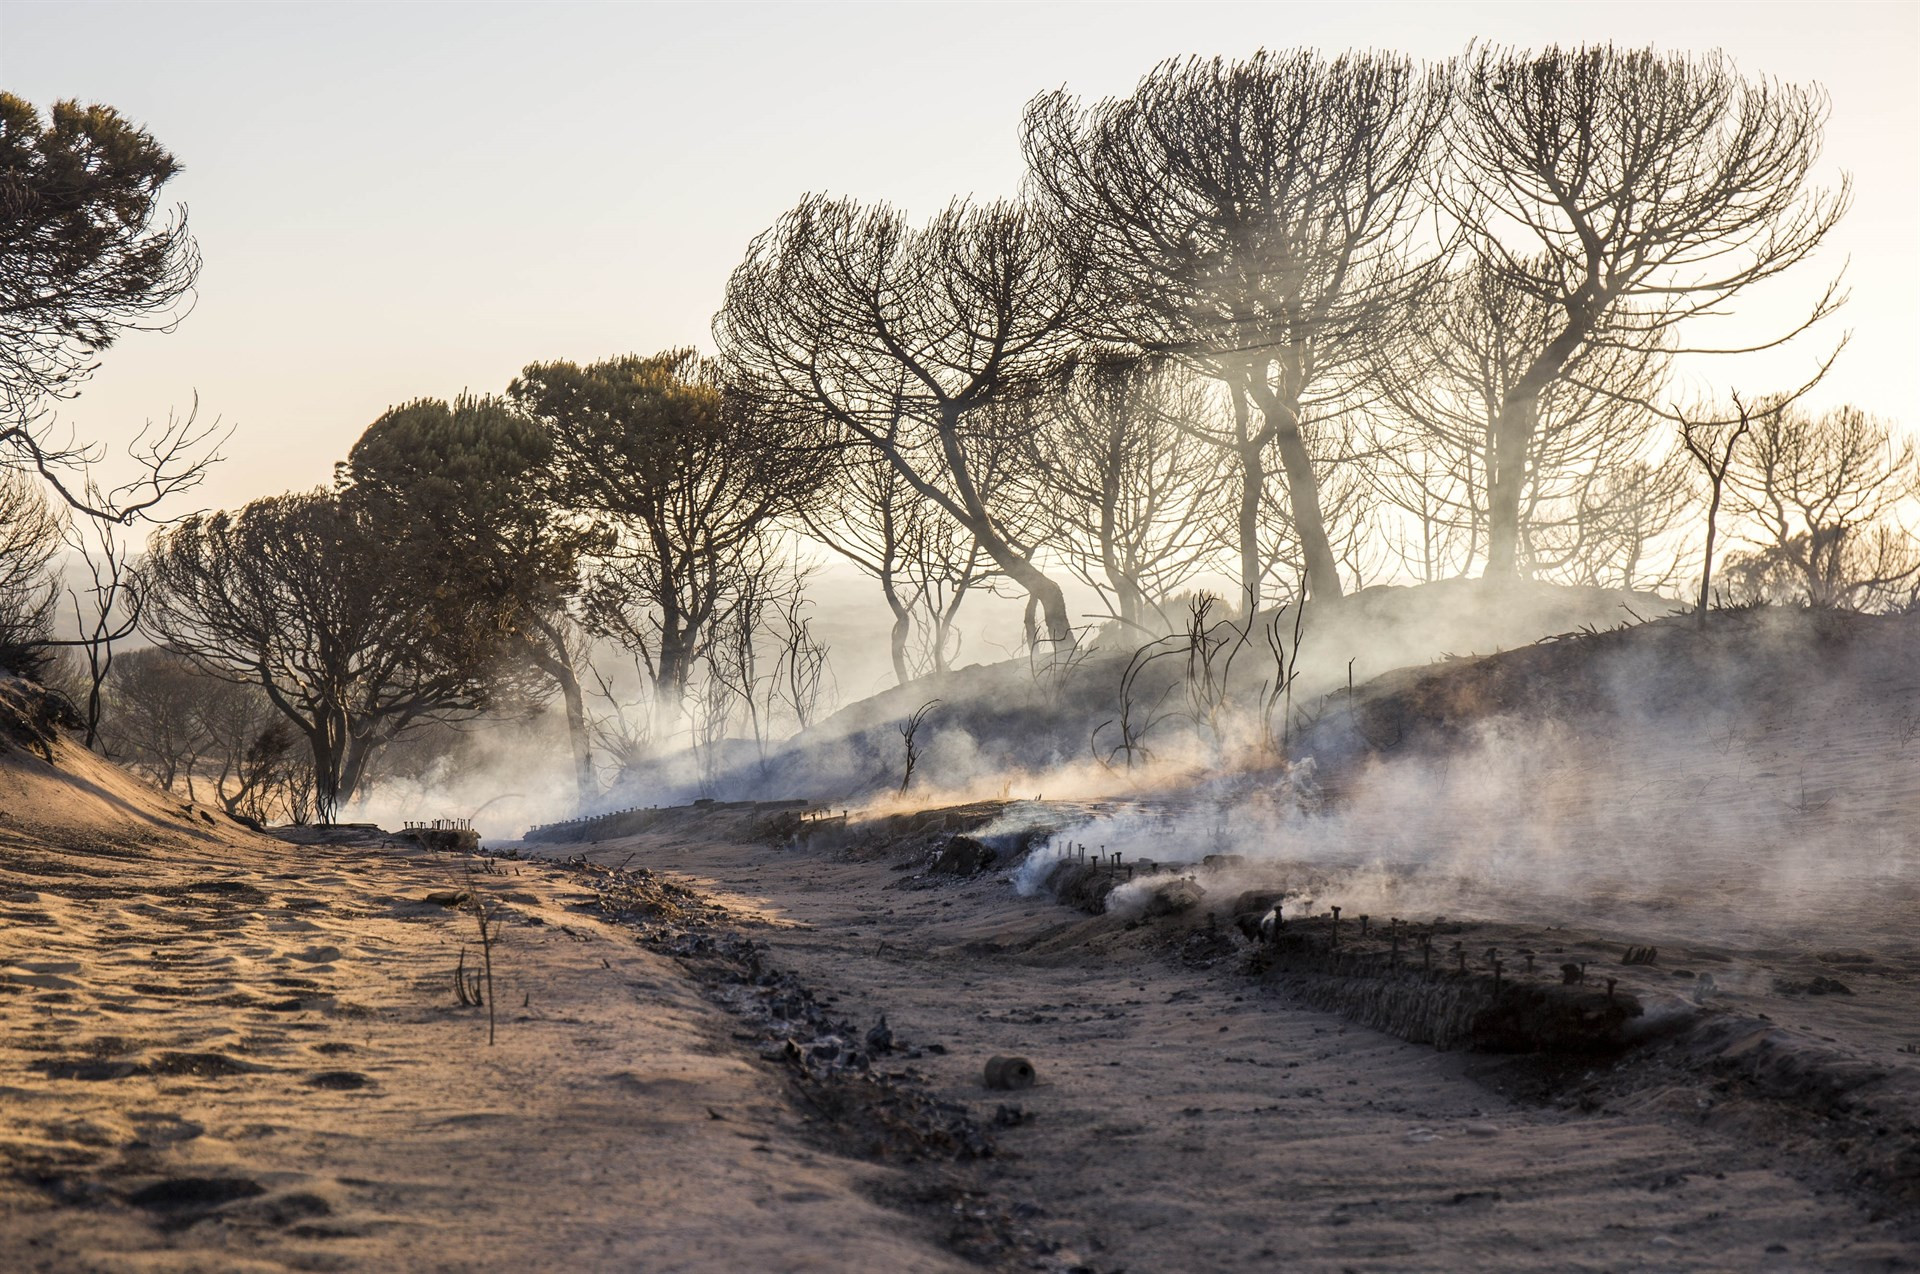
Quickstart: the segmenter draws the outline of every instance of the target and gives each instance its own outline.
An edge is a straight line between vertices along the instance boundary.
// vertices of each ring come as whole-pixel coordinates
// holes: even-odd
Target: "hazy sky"
[[[956,194],[1008,195],[1021,179],[1016,120],[1030,95],[1060,85],[1090,96],[1124,92],[1161,57],[1190,53],[1244,55],[1259,46],[1390,47],[1432,59],[1458,52],[1474,37],[1524,45],[1600,40],[1730,52],[1745,72],[1823,82],[1833,97],[1826,170],[1854,174],[1857,204],[1829,251],[1778,299],[1788,305],[1849,257],[1853,300],[1841,322],[1856,335],[1826,393],[1920,424],[1920,37],[1915,3],[1138,4],[1035,5],[91,4],[7,0],[0,8],[0,85],[43,106],[62,96],[109,103],[150,129],[186,166],[168,193],[187,204],[206,262],[196,310],[174,334],[129,337],[67,414],[86,435],[117,436],[192,399],[238,428],[205,499],[221,505],[324,480],[360,431],[392,402],[502,387],[524,363],[709,343],[709,319],[748,240],[808,190],[830,190],[931,212]],[[1811,352],[1731,382],[1761,392],[1801,371]]]

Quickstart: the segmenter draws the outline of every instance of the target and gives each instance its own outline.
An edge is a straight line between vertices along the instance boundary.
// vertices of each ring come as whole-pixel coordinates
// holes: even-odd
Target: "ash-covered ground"
[[[1580,632],[1490,657],[1410,668],[1329,700],[1286,761],[1142,772],[1105,797],[974,802],[924,817],[894,809],[852,824],[743,810],[684,810],[603,825],[591,855],[644,862],[786,920],[771,949],[942,1052],[921,1057],[949,1097],[980,1096],[980,1062],[994,1053],[1029,1054],[1043,1079],[999,1186],[1045,1212],[1041,1231],[1097,1268],[1218,1268],[1279,1257],[1323,1268],[1535,1268],[1550,1258],[1568,1268],[1869,1268],[1909,1260],[1920,1161],[1920,844],[1920,649],[1913,620],[1763,610]],[[1837,1210],[1788,1221],[1776,1189]]]
[[[1662,951],[1655,966],[1619,964],[1626,947],[1611,931],[1449,920],[1430,984],[1409,967],[1402,977],[1419,992],[1407,1012],[1366,1025],[1381,975],[1281,961],[1205,908],[1090,915],[1043,892],[1021,897],[1007,871],[938,872],[952,833],[896,825],[838,847],[774,848],[750,834],[751,818],[721,812],[665,820],[678,826],[548,851],[648,866],[723,904],[765,963],[831,992],[830,1013],[862,1027],[885,1020],[895,1051],[854,1061],[921,1080],[936,1100],[971,1109],[993,1132],[993,1154],[969,1161],[944,1189],[1003,1219],[989,1262],[1004,1268],[1225,1270],[1278,1261],[1304,1269],[1894,1268],[1916,1256],[1911,1220],[1912,1074],[1887,1047],[1869,1064],[1864,1051],[1821,1039],[1837,1001],[1870,1006],[1884,1026],[1914,1020],[1908,968],[1888,965],[1872,981],[1844,969],[1853,996],[1775,992],[1768,1001],[1696,1005],[1679,969],[1726,970],[1747,956],[1703,947]],[[1588,996],[1632,1001],[1639,1015],[1624,1036],[1553,1054],[1482,1051],[1465,1037],[1427,1043],[1421,1029],[1486,987],[1480,952],[1494,944],[1511,956],[1508,984],[1533,980],[1516,951],[1534,949],[1541,983],[1560,984],[1560,962],[1586,963]],[[988,1089],[984,1067],[999,1055],[1029,1058],[1039,1082],[1017,1093]],[[808,1053],[805,1014],[795,1015],[802,1056],[772,1063],[808,1075],[843,1063]],[[1790,1004],[1802,1013],[1798,1032],[1760,1014]],[[1470,947],[1471,971],[1453,973],[1453,944]],[[951,1235],[981,1251],[975,1228]]]

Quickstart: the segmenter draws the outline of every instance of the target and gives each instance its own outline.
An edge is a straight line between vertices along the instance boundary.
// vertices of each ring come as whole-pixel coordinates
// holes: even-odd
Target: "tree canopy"
[[[339,471],[348,498],[362,505],[419,590],[472,616],[483,616],[507,648],[528,659],[561,693],[567,714],[580,798],[595,792],[583,700],[566,608],[576,587],[581,558],[593,535],[556,503],[552,441],[540,425],[504,399],[463,395],[455,400],[419,399],[387,411],[362,434]]]
[[[712,639],[713,626],[765,550],[768,534],[814,492],[824,461],[815,451],[794,445],[785,419],[761,413],[723,383],[719,366],[685,349],[648,357],[626,356],[583,365],[563,360],[529,365],[509,387],[509,397],[545,433],[558,502],[603,531],[592,621],[639,653],[650,669],[660,707],[677,720],[693,667]]]
[[[97,365],[97,355],[128,330],[168,329],[178,321],[191,297],[201,263],[184,208],[164,209],[161,190],[179,172],[179,163],[154,137],[107,106],[60,100],[46,116],[18,96],[0,92],[0,461],[37,468],[77,505],[86,501],[63,485],[68,472],[91,457],[91,449],[54,436],[47,402],[73,394]],[[187,456],[199,438],[188,429],[185,437],[159,436],[160,450],[140,457],[152,473],[153,498],[191,482],[198,465]]]
[[[1457,119],[1448,139],[1455,159],[1435,191],[1464,230],[1469,249],[1499,283],[1546,306],[1552,320],[1518,356],[1518,373],[1505,388],[1491,434],[1488,574],[1511,574],[1520,569],[1520,505],[1543,393],[1597,351],[1684,349],[1674,334],[1681,324],[1722,310],[1731,297],[1802,262],[1819,246],[1849,205],[1849,183],[1824,191],[1812,181],[1828,105],[1820,90],[1742,76],[1724,56],[1585,46],[1532,52],[1484,46],[1473,53],[1459,78]],[[1798,323],[1749,347],[1779,345],[1831,311],[1838,294],[1831,286]]]
[[[824,423],[823,448],[866,447],[879,451],[917,493],[957,522],[1044,614],[1048,641],[1069,644],[1072,630],[1062,590],[1034,560],[1038,546],[1023,527],[1024,503],[1000,498],[994,471],[1029,428],[1018,406],[1047,385],[1055,367],[1073,347],[1072,327],[1081,296],[1080,277],[1060,248],[1058,225],[1032,208],[1012,203],[977,205],[959,201],[920,227],[895,209],[811,195],[753,242],[731,279],[714,331],[730,373],[769,412]]]
[[[318,807],[327,820],[352,796],[377,750],[420,721],[477,714],[495,701],[502,683],[492,605],[476,606],[467,592],[429,593],[362,504],[319,490],[254,501],[238,512],[193,516],[155,536],[149,561],[148,624],[158,640],[216,678],[259,685],[307,741],[312,754]]]

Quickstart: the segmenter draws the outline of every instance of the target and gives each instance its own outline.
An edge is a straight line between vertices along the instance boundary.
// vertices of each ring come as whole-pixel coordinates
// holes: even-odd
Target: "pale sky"
[[[1920,8],[1913,3],[1139,4],[1032,5],[94,4],[7,0],[0,7],[0,85],[43,107],[62,96],[109,103],[152,131],[186,166],[168,194],[188,204],[205,261],[196,310],[174,334],[128,337],[66,415],[86,435],[115,438],[192,400],[237,428],[203,501],[221,505],[324,481],[360,431],[388,405],[417,396],[500,390],[524,363],[709,343],[709,319],[748,240],[810,189],[893,201],[921,214],[959,194],[1010,195],[1022,176],[1015,128],[1023,103],[1055,85],[1093,96],[1124,92],[1160,58],[1185,53],[1243,55],[1260,46],[1391,47],[1425,59],[1457,54],[1474,37],[1522,46],[1599,40],[1729,52],[1746,73],[1822,82],[1833,98],[1825,171],[1854,174],[1856,206],[1822,257],[1756,307],[1791,306],[1849,258],[1852,301],[1839,322],[1856,336],[1822,396],[1920,424]],[[1815,356],[1812,348],[1772,366],[1717,375],[1722,385],[1762,392],[1796,377]]]

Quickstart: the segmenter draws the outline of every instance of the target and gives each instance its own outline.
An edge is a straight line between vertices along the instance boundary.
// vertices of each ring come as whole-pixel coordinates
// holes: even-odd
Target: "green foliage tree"
[[[584,802],[596,792],[589,731],[567,603],[576,590],[582,554],[594,536],[554,503],[553,442],[539,424],[503,399],[463,396],[451,402],[425,398],[391,409],[370,426],[354,446],[340,472],[347,497],[364,505],[413,578],[416,589],[487,615],[509,651],[529,661],[558,691],[564,704],[574,756],[579,797]]]
[[[320,490],[258,500],[235,512],[195,515],[155,536],[149,558],[147,624],[157,639],[211,676],[259,686],[305,740],[312,755],[316,805],[323,821],[330,821],[353,795],[377,749],[420,722],[474,716],[512,688],[502,676],[497,611],[463,590],[435,593],[406,558],[406,546],[384,536],[365,503]]]
[[[790,422],[756,412],[724,387],[717,366],[686,349],[647,357],[625,356],[583,366],[569,361],[530,364],[509,388],[509,397],[539,425],[549,443],[559,502],[600,529],[604,537],[589,602],[595,627],[631,648],[646,666],[665,722],[680,721],[689,678],[715,637],[715,623],[751,576],[768,569],[767,534],[815,492],[824,459],[794,444]]]
[[[145,472],[141,480],[113,493],[104,506],[64,484],[68,476],[96,456],[96,449],[56,435],[49,402],[72,395],[97,365],[97,355],[128,330],[169,330],[182,317],[201,264],[183,206],[168,212],[160,204],[162,187],[180,170],[177,161],[156,139],[107,106],[58,101],[47,116],[16,95],[0,93],[0,464],[37,469],[74,506],[123,518],[199,481],[208,457],[198,454],[210,431],[195,427],[192,417],[144,437],[133,453]]]

